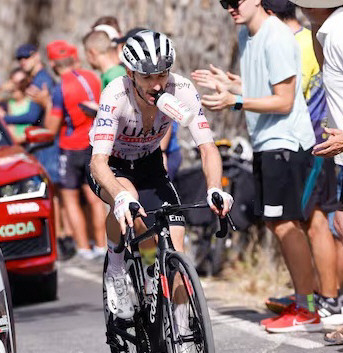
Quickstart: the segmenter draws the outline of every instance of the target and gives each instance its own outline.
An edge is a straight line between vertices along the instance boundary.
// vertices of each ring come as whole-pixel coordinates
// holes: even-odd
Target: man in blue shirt
[[[44,84],[49,90],[51,92],[54,82],[52,78],[49,74],[44,68],[37,50],[37,47],[31,44],[24,44],[19,47],[16,52],[16,58],[18,61],[21,68],[28,74],[31,79],[31,86],[35,86],[41,90]],[[44,111],[42,107],[38,104],[34,102],[31,102],[29,111],[27,113],[20,116],[16,116],[6,115],[5,118],[6,123],[10,124],[14,124],[18,123],[23,124],[29,124],[38,125],[44,116]]]
[[[54,82],[52,77],[44,67],[42,63],[38,49],[34,44],[23,44],[17,48],[15,55],[21,68],[28,74],[31,79],[31,83],[28,91],[33,90],[47,88],[51,94],[54,86]],[[59,183],[58,166],[58,153],[59,155],[58,141],[55,141],[54,145],[52,146],[35,152],[36,158],[43,164],[54,184]],[[5,115],[5,122],[9,124],[24,124],[41,125],[45,112],[42,106],[32,100],[28,112],[22,115],[17,116]]]
[[[314,272],[312,268],[310,248],[300,223],[303,219],[301,200],[308,170],[311,163],[311,149],[315,142],[315,138],[308,110],[302,93],[301,80],[301,62],[299,48],[290,29],[274,16],[268,16],[261,5],[261,1],[251,0],[221,0],[221,5],[229,12],[236,24],[243,25],[239,35],[240,62],[242,79],[228,75],[224,81],[217,80],[212,86],[216,90],[215,94],[203,96],[202,101],[203,105],[213,110],[220,110],[228,107],[234,110],[245,109],[247,126],[254,152],[255,202],[255,214],[261,216],[270,230],[277,236],[296,291],[296,304],[291,306],[280,317],[263,320],[261,324],[270,332],[317,331],[321,329],[322,324],[314,306],[313,289]],[[201,70],[192,74],[193,79],[207,87],[212,71]]]

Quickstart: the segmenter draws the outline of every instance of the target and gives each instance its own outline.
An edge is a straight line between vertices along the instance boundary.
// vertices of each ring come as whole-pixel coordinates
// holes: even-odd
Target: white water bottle
[[[159,109],[161,111],[169,117],[181,125],[181,126],[186,127],[190,124],[194,117],[194,113],[191,110],[187,105],[171,94],[163,91],[157,93],[155,97],[155,104]]]

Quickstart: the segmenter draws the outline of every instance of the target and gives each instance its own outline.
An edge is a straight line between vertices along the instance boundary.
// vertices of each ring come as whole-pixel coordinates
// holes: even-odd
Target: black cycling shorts
[[[133,161],[126,160],[110,156],[108,164],[110,168],[116,177],[123,177],[131,181],[137,190],[139,195],[139,200],[143,207],[146,211],[158,208],[165,202],[172,204],[180,204],[180,199],[163,165],[162,152],[159,148],[146,157]],[[87,161],[86,163],[87,177],[90,187],[97,196],[100,197],[101,186],[95,180],[91,174],[89,166],[92,153],[92,146],[87,150]],[[169,216],[169,225],[179,225],[184,226],[185,220],[181,211]],[[154,219],[152,215],[142,218],[148,227],[153,224]]]

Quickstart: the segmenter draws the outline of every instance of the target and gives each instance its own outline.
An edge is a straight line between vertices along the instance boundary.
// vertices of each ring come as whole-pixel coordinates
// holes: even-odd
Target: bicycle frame
[[[155,214],[155,223],[144,233],[135,237],[133,227],[129,229],[126,237],[122,236],[119,244],[115,252],[120,252],[125,248],[129,251],[130,257],[126,262],[128,272],[135,274],[131,277],[138,301],[139,310],[134,315],[143,320],[145,329],[147,329],[150,343],[154,351],[164,351],[166,343],[171,339],[174,344],[177,343],[175,328],[171,323],[173,322],[172,304],[170,296],[169,285],[167,276],[166,263],[167,255],[175,252],[171,237],[167,216],[176,210],[184,210],[194,208],[201,208],[210,207],[205,203],[188,205],[166,205],[155,211],[146,212]],[[157,235],[157,248],[154,266],[154,272],[151,300],[149,303],[145,291],[145,278],[139,248],[139,244],[143,241]],[[113,332],[126,340],[134,344],[139,344],[136,337],[116,325]],[[124,323],[125,328],[134,327],[134,321],[132,324]],[[152,341],[152,337],[158,338]],[[185,289],[188,291],[187,284]],[[225,223],[226,227],[227,233],[227,223]]]
[[[170,308],[170,302],[167,276],[166,275],[165,261],[168,251],[175,251],[170,235],[169,225],[166,218],[167,214],[162,211],[158,211],[155,215],[156,221],[147,231],[133,239],[133,231],[130,235],[129,245],[134,258],[136,276],[139,280],[139,287],[138,296],[140,305],[142,304],[146,307],[142,310],[146,310],[148,323],[150,328],[149,332],[159,332],[162,328],[160,324],[161,314],[163,319],[164,314],[167,314],[169,318],[173,315]],[[147,303],[145,299],[144,288],[144,274],[139,251],[139,244],[143,241],[155,235],[156,233],[158,238],[156,257],[154,265],[154,274],[151,298],[151,302]],[[163,320],[163,338],[166,339],[165,333],[171,330],[172,336],[175,341],[175,329],[169,324],[170,320]],[[161,309],[164,307],[168,308],[168,313],[163,313]],[[153,346],[157,344],[159,350],[161,342],[152,342]]]

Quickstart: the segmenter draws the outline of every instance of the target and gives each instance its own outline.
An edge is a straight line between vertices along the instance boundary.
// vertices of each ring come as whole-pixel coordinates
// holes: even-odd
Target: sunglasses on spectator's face
[[[241,1],[243,0],[220,0],[220,2],[223,8],[227,10],[229,7],[229,6],[233,8],[234,9],[238,9],[239,5],[245,0]]]

